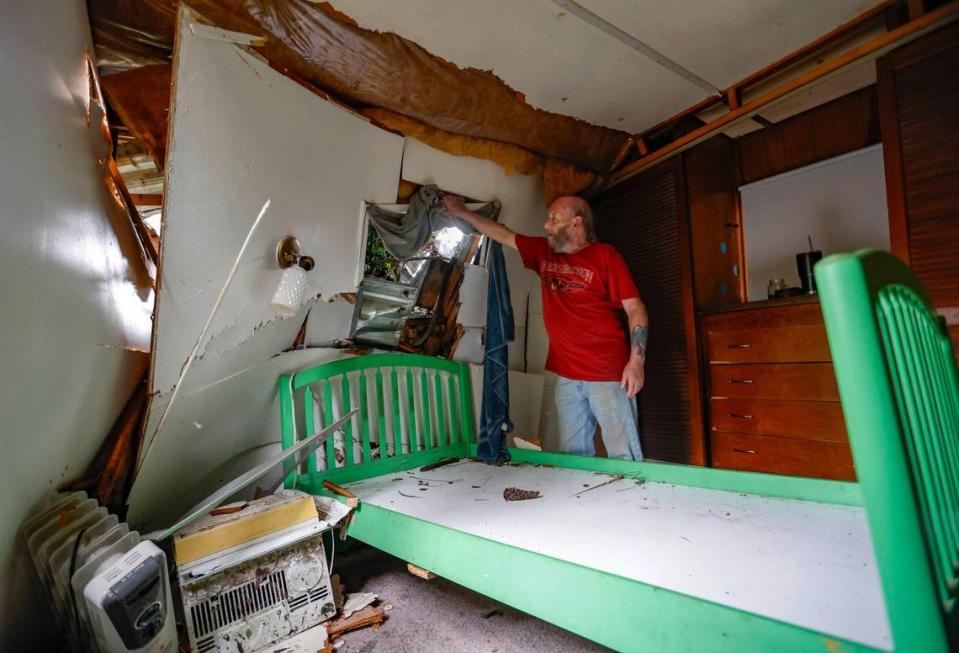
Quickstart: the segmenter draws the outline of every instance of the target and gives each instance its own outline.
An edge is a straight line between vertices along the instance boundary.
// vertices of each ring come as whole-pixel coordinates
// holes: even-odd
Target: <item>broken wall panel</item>
[[[286,233],[298,237],[303,253],[315,257],[316,267],[308,276],[313,292],[329,299],[338,292],[356,290],[361,254],[360,242],[362,201],[392,201],[399,176],[403,139],[379,129],[308,92],[234,44],[195,36],[189,29],[189,14],[183,13],[180,35],[162,237],[162,269],[156,321],[153,391],[171,391],[250,228],[266,199],[273,202],[252,238],[200,352],[223,354],[249,340],[260,326],[276,318],[269,305],[282,273],[275,261],[275,246]],[[278,343],[277,352],[293,341]],[[294,334],[299,322],[289,320]]]
[[[168,527],[200,501],[245,471],[277,454],[280,450],[280,418],[277,385],[280,376],[345,356],[345,352],[329,349],[310,349],[285,353],[265,360],[247,369],[204,387],[190,389],[179,395],[159,439],[136,479],[129,498],[128,521],[142,531]],[[282,471],[277,470],[256,483],[264,490],[271,491],[281,483]],[[152,418],[156,420],[158,411],[166,404],[154,401]],[[255,486],[246,491],[252,496]]]
[[[190,15],[185,11],[180,18],[170,149],[167,171],[161,267],[154,333],[151,408],[137,475],[130,500],[132,521],[151,518],[168,508],[170,485],[183,485],[183,463],[188,460],[193,480],[226,463],[239,449],[262,446],[278,416],[246,395],[252,390],[275,395],[277,373],[263,363],[292,345],[308,308],[287,321],[276,318],[269,303],[282,274],[275,260],[275,246],[286,233],[298,237],[303,253],[314,257],[317,265],[308,275],[312,294],[331,299],[338,292],[355,290],[361,265],[361,213],[364,201],[392,202],[400,175],[403,139],[380,129],[307,91],[232,43],[195,36],[189,28]],[[273,203],[252,237],[180,393],[164,422],[164,431],[156,432],[163,410],[257,213],[268,198]],[[226,393],[216,403],[198,400],[208,392]],[[322,320],[326,302],[314,302],[312,315]],[[189,508],[186,494],[170,510]]]

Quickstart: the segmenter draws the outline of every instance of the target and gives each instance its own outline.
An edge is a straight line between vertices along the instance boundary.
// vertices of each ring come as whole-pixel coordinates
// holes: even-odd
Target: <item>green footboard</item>
[[[959,649],[956,600],[959,589],[959,383],[949,337],[943,320],[935,314],[915,276],[898,258],[884,252],[866,250],[829,257],[816,266],[815,272],[850,441],[864,499],[897,650],[935,652]]]

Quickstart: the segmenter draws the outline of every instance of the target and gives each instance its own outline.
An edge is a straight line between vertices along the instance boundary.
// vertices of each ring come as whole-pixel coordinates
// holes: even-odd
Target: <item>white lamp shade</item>
[[[282,318],[288,318],[296,314],[303,305],[306,298],[308,281],[306,271],[298,265],[293,265],[284,270],[279,284],[273,295],[271,302],[272,310]]]

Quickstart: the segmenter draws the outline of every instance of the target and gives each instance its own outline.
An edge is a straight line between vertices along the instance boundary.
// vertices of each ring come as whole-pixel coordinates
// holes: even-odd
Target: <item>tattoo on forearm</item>
[[[647,340],[648,338],[648,327],[645,325],[637,325],[632,329],[631,334],[632,349],[634,354],[645,357]]]

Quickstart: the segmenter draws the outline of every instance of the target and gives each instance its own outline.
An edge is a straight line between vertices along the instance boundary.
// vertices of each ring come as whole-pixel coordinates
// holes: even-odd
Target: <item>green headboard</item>
[[[956,643],[957,613],[956,600],[959,587],[959,379],[945,323],[933,311],[925,293],[909,269],[897,258],[885,252],[867,250],[827,257],[814,268],[852,451],[868,516],[897,651],[945,652]]]
[[[320,492],[324,478],[338,484],[386,473],[391,469],[410,468],[441,457],[468,455],[469,445],[475,442],[474,415],[468,365],[434,357],[410,354],[372,354],[338,360],[279,377],[282,446],[287,449],[297,440],[314,434],[356,408],[357,414],[346,423],[342,431],[332,434],[306,461],[306,470],[288,475],[285,485],[316,493]]]

